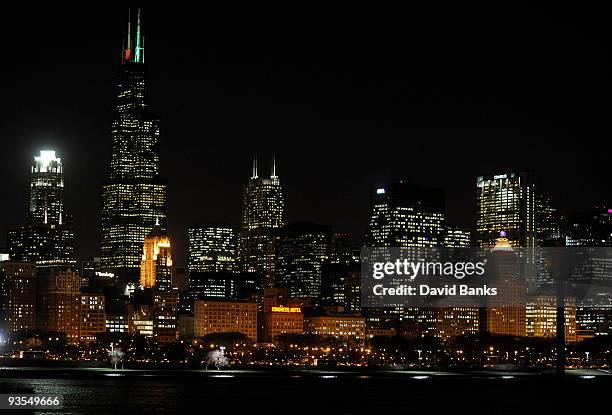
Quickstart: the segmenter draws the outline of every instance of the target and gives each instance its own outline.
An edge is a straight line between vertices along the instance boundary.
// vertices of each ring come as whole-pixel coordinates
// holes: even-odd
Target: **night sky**
[[[312,220],[350,233],[355,243],[360,243],[367,223],[369,186],[400,179],[446,188],[449,221],[473,226],[476,175],[509,169],[533,170],[540,189],[550,194],[554,204],[564,211],[582,209],[611,200],[609,131],[610,97],[609,25],[603,16],[553,18],[541,13],[491,13],[488,17],[427,14],[415,11],[336,9],[175,9],[147,7],[143,10],[146,61],[149,65],[151,108],[161,117],[161,172],[169,181],[169,232],[175,241],[177,265],[184,265],[186,227],[192,222],[223,221],[239,225],[242,186],[249,177],[252,155],[260,155],[260,173],[268,173],[271,154],[277,153],[278,173],[286,188],[288,221]],[[8,11],[0,28],[3,45],[0,111],[0,189],[0,246],[8,229],[22,224],[27,207],[29,169],[35,153],[44,148],[56,149],[65,164],[67,208],[74,215],[79,259],[98,255],[101,186],[109,168],[111,143],[110,124],[122,39],[126,30],[127,8],[80,7],[62,9],[54,7]]]

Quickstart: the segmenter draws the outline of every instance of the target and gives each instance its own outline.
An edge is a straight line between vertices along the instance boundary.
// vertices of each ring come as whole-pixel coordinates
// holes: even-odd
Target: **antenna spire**
[[[136,36],[135,57],[135,61],[140,63],[144,63],[144,43],[141,37],[141,10],[142,9],[138,8],[137,15],[137,29]]]
[[[272,169],[271,178],[275,178],[277,177],[276,172],[276,158],[275,154],[273,154],[272,161]]]
[[[131,51],[131,9],[129,9],[128,12],[128,24],[127,43],[127,50],[130,51]]]
[[[252,179],[257,179],[258,177],[258,170],[257,161],[257,157],[255,154],[253,162],[253,166]]]

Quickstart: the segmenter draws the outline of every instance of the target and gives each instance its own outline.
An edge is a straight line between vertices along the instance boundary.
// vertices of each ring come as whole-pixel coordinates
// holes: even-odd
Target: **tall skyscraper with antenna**
[[[20,228],[8,232],[9,255],[12,260],[36,263],[38,268],[59,265],[75,265],[74,246],[74,235],[71,218],[65,211],[64,204],[64,173],[62,160],[56,156],[56,152],[51,150],[42,150],[39,155],[34,157],[34,163],[31,167],[30,194],[29,210],[26,219],[26,224]]]
[[[262,281],[264,286],[272,284],[275,264],[274,245],[275,239],[278,235],[278,229],[285,225],[285,201],[283,189],[276,171],[276,160],[273,156],[270,178],[259,177],[257,157],[254,157],[252,175],[243,190],[242,207],[242,217],[238,248],[239,263],[243,272],[256,272],[262,275]]]
[[[150,110],[147,98],[148,89],[147,70],[144,53],[144,37],[142,33],[141,13],[139,8],[135,14],[130,13],[128,21],[127,35],[122,52],[114,113],[112,123],[112,152],[109,176],[102,189],[101,247],[101,266],[103,270],[115,273],[121,282],[137,283],[139,279],[139,270],[144,240],[158,222],[162,231],[166,231],[166,181],[160,177],[159,170],[160,151],[159,146],[159,119]]]

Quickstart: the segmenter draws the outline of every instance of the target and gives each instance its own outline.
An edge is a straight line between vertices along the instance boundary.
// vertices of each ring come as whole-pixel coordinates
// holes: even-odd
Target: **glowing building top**
[[[63,167],[61,159],[57,157],[55,151],[49,150],[42,150],[39,156],[34,156],[34,163],[31,168],[30,209],[30,218],[34,223],[41,224],[62,224],[63,218],[64,192],[64,184]]]
[[[157,226],[145,239],[143,249],[140,271],[140,285],[144,288],[155,288],[160,291],[170,291],[172,280],[171,275],[173,262],[172,261],[170,238]]]

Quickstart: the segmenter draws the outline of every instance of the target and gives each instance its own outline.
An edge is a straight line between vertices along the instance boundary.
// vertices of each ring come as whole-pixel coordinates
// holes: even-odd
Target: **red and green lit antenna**
[[[144,39],[141,35],[141,12],[140,7],[137,12],[137,30],[136,35],[135,58],[135,62],[144,63]]]
[[[122,61],[124,63],[129,62],[144,63],[144,37],[141,33],[141,11],[139,7],[137,10],[137,15],[135,45],[133,45],[134,41],[132,38],[132,30],[131,9],[129,9],[128,14],[127,46],[123,48]]]

